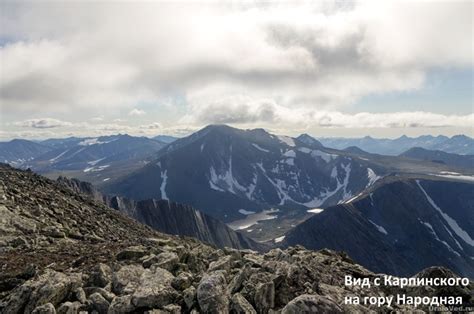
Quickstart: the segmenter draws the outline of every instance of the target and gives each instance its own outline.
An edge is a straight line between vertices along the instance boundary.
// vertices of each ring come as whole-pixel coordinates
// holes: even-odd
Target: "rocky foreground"
[[[400,293],[428,296],[446,295],[463,297],[464,305],[472,304],[473,283],[467,287],[422,287],[401,289],[383,286],[361,287],[344,285],[344,277],[349,274],[355,278],[376,278],[383,275],[372,273],[352,261],[346,254],[325,250],[315,252],[297,246],[285,250],[275,249],[263,254],[248,250],[217,249],[190,238],[172,236],[159,233],[59,184],[27,171],[20,171],[0,164],[0,313],[7,313],[221,313],[312,313],[373,312],[414,309],[407,306],[394,305],[390,308],[343,304],[346,296],[382,296]],[[455,276],[450,271],[431,267],[419,276]]]

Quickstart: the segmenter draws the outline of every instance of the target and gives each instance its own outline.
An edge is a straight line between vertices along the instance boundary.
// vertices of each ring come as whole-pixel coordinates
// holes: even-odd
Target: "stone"
[[[164,252],[162,253],[161,253],[156,256],[153,264],[152,267],[159,267],[163,269],[165,269],[169,271],[173,271],[175,267],[178,263],[179,259],[178,255],[174,252]]]
[[[232,296],[230,306],[230,313],[235,314],[257,314],[256,310],[253,307],[240,293],[237,293]]]
[[[65,302],[58,308],[57,313],[60,314],[77,314],[80,310],[83,305],[79,302],[75,301],[76,302],[72,302],[66,301],[68,302]]]
[[[117,260],[137,260],[142,257],[146,255],[147,255],[147,250],[145,247],[141,246],[131,246],[122,251],[117,254]]]
[[[265,282],[267,283],[260,284],[257,286],[255,296],[254,298],[257,309],[260,313],[265,313],[267,312],[274,307],[275,295],[275,287],[273,282]]]
[[[210,274],[205,274],[201,280],[197,289],[197,299],[200,307],[203,312],[207,313],[227,313],[229,308],[229,298],[227,293],[226,282],[224,275],[220,272],[215,272]]]
[[[160,308],[166,305],[174,302],[178,295],[175,289],[170,285],[174,277],[171,273],[164,269],[156,267],[152,270],[146,270],[141,276],[138,288],[133,293],[131,302],[135,307],[156,308]]]
[[[184,290],[189,287],[191,286],[193,280],[193,276],[191,273],[187,272],[181,272],[179,275],[174,278],[173,279],[171,283],[172,287],[180,291]]]
[[[183,291],[183,299],[187,309],[189,310],[193,308],[196,303],[196,288],[195,288],[192,286]]]
[[[323,296],[317,295],[312,295],[306,294],[297,297],[288,303],[282,310],[282,314],[320,313],[326,314],[339,313],[343,313],[343,310],[333,301]]]
[[[125,295],[127,296],[123,296],[115,297],[111,303],[107,313],[110,314],[115,314],[132,313],[135,311],[135,307],[132,303],[131,301],[132,297],[131,295]]]
[[[111,282],[112,278],[112,272],[111,268],[107,265],[102,263],[98,263],[100,264],[96,265],[90,275],[88,283],[89,286],[104,287]]]
[[[119,271],[115,272],[112,276],[112,290],[116,295],[129,294],[133,293],[136,290],[140,283],[140,276],[144,273],[145,269],[140,265],[135,265],[131,264],[133,265],[128,265],[121,267]]]
[[[217,270],[224,270],[228,272],[230,271],[231,267],[232,256],[228,255],[217,259],[219,260],[210,263],[208,270],[208,272],[211,272]]]
[[[106,313],[110,305],[110,303],[99,293],[97,292],[90,295],[88,300],[89,302],[89,307],[91,311],[96,311],[100,313]]]
[[[32,314],[56,314],[56,311],[54,305],[50,303],[46,303],[46,304],[37,307],[33,310]]]

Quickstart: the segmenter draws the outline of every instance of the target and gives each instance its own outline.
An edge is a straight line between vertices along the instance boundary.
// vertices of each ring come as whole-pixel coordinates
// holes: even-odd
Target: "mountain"
[[[319,141],[307,134],[300,134],[296,139],[301,142],[312,147],[319,148],[323,147],[323,145]]]
[[[285,215],[285,209],[292,209],[290,215],[294,215],[294,209],[301,209],[303,214],[308,207],[317,207],[327,204],[335,204],[344,199],[349,199],[377,179],[377,175],[382,175],[383,170],[378,167],[371,169],[343,152],[329,151],[324,148],[314,148],[290,137],[273,135],[262,129],[242,130],[220,125],[211,125],[188,137],[177,140],[158,153],[155,160],[131,174],[104,186],[104,192],[139,200],[151,198],[160,199],[168,199],[178,202],[188,204],[217,218],[226,222],[241,220],[244,225],[249,215],[279,207],[281,217]]]
[[[430,163],[398,157],[358,154],[321,147],[315,142],[307,144],[293,138],[271,134],[262,129],[246,130],[235,129],[224,125],[211,125],[187,137],[177,140],[158,152],[155,159],[136,171],[119,179],[105,183],[101,187],[106,194],[117,195],[137,200],[153,199],[168,199],[184,204],[189,204],[195,208],[231,225],[235,229],[246,229],[248,235],[260,241],[270,240],[279,237],[293,226],[309,217],[307,210],[313,208],[324,208],[352,198],[385,175],[395,172],[402,173],[437,173],[454,171],[450,167],[436,163]]]
[[[430,150],[424,149],[420,147],[416,147],[408,150],[399,156],[421,160],[443,163],[444,164],[449,165],[460,168],[474,168],[474,155],[462,155],[447,153],[442,151],[436,150]]]
[[[164,200],[158,200],[150,199],[137,202],[126,198],[115,196],[111,197],[104,195],[89,183],[80,181],[76,179],[69,179],[61,176],[57,181],[61,184],[69,188],[78,193],[84,194],[97,201],[102,202],[111,208],[118,210],[144,224],[149,226],[158,231],[169,234],[193,237],[207,243],[221,248],[228,247],[240,249],[252,249],[260,251],[267,249],[267,247],[254,241],[242,234],[233,230],[218,220],[195,209],[190,206]]]
[[[310,312],[333,313],[373,312],[378,311],[414,312],[414,305],[393,304],[390,308],[386,306],[345,304],[344,300],[347,295],[358,297],[404,294],[412,298],[416,296],[433,297],[442,296],[459,297],[462,309],[472,305],[474,284],[468,282],[466,286],[442,287],[405,287],[379,285],[362,289],[358,286],[344,285],[345,277],[376,279],[383,280],[383,274],[375,274],[356,264],[346,254],[327,250],[316,252],[299,247],[273,250],[263,255],[250,250],[215,249],[194,239],[161,234],[107,207],[79,194],[59,184],[28,171],[17,170],[0,164],[0,268],[0,313],[142,313],[146,312],[171,313],[258,313],[280,312],[284,314]],[[448,269],[433,267],[418,273],[416,278],[456,278],[455,274]],[[417,309],[428,311],[428,306],[420,304]]]
[[[49,176],[53,178],[60,175],[79,178],[83,180],[92,182],[98,185],[132,171],[147,163],[146,159],[167,145],[161,142],[144,137],[137,137],[119,134],[120,135],[104,136],[93,138],[73,138],[49,140],[45,141],[52,149],[21,166],[25,167],[29,167],[35,171]]]
[[[26,140],[19,139],[15,139],[8,142],[0,142],[0,162],[8,163],[17,166],[30,161],[36,157],[45,153],[51,149],[44,145],[30,141]]]
[[[280,245],[289,246],[300,244],[309,249],[328,248],[347,252],[355,261],[376,272],[385,272],[402,276],[412,275],[423,268],[434,265],[446,266],[463,275],[474,279],[474,183],[421,179],[401,179],[397,177],[388,177],[352,201],[328,208],[297,226],[286,235]]]
[[[369,136],[362,138],[318,138],[319,141],[326,147],[337,149],[344,149],[351,146],[355,146],[361,149],[371,153],[386,155],[399,155],[405,151],[415,147],[419,147],[431,150],[438,150],[450,153],[465,155],[474,155],[474,139],[464,135],[457,135],[450,138],[445,136],[439,136],[435,137],[431,136],[422,136],[414,138],[408,137],[404,135],[396,139],[376,139]]]
[[[169,144],[169,143],[173,142],[179,138],[171,136],[165,135],[159,135],[152,138],[153,139],[159,141],[163,143]]]

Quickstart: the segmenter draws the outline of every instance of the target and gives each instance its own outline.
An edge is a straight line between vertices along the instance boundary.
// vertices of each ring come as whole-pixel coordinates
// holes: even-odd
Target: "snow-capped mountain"
[[[19,166],[34,159],[34,158],[43,154],[50,150],[48,146],[38,143],[31,141],[19,139],[15,139],[8,142],[0,142],[0,162],[11,164],[13,166]]]
[[[95,138],[78,138],[56,139],[47,140],[35,145],[40,145],[45,148],[42,153],[19,164],[14,165],[23,168],[30,168],[35,171],[46,175],[52,177],[59,175],[65,175],[70,177],[74,177],[97,184],[103,183],[107,181],[130,172],[146,164],[148,157],[167,145],[162,142],[144,137],[137,137],[119,134],[119,135],[97,137]]]
[[[222,219],[229,221],[243,217],[239,209],[253,212],[273,207],[318,207],[349,199],[374,182],[383,174],[381,169],[372,169],[342,152],[328,151],[322,147],[316,148],[289,137],[272,135],[261,129],[249,130],[241,130],[223,126],[209,126],[191,136],[174,142],[158,154],[158,158],[143,168],[106,188],[108,191],[136,199],[156,198],[169,199],[184,203],[191,204],[199,209],[205,210]]]
[[[317,138],[324,146],[339,149],[344,149],[351,146],[355,146],[368,152],[385,155],[398,155],[411,148],[415,147],[419,147],[431,150],[438,150],[451,153],[466,155],[474,155],[474,139],[464,135],[457,135],[450,138],[445,136],[435,136],[426,135],[414,138],[408,137],[404,135],[396,139],[379,139],[368,136],[361,138]]]
[[[242,130],[220,125],[211,125],[185,138],[179,139],[160,151],[155,159],[142,168],[127,176],[104,185],[105,192],[124,196],[137,200],[152,198],[167,199],[190,205],[228,223],[236,229],[244,229],[259,240],[265,240],[282,233],[310,216],[306,211],[313,208],[323,208],[349,200],[391,172],[406,172],[437,173],[450,169],[440,164],[406,160],[398,157],[361,155],[355,153],[324,148],[316,142],[304,143],[298,139],[270,134],[262,129]],[[252,228],[260,219],[265,221]],[[268,223],[268,227],[261,226]]]
[[[446,266],[463,275],[474,278],[474,183],[419,179],[401,179],[397,177],[389,177],[382,180],[362,195],[351,202],[337,205],[321,211],[292,230],[281,239],[280,246],[291,246],[300,244],[309,249],[327,248],[345,251],[356,261],[376,272],[384,271],[402,276],[411,275],[426,266],[441,265]]]

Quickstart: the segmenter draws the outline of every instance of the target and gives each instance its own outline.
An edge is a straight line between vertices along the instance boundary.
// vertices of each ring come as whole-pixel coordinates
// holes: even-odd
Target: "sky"
[[[2,1],[0,5],[0,140],[19,138],[37,139],[73,136],[92,136],[122,133],[146,136],[162,134],[184,136],[209,124],[227,124],[241,128],[263,127],[277,134],[297,135],[304,132],[315,136],[386,137],[465,134],[474,137],[474,100],[473,1],[467,1],[149,1],[145,2],[111,1]]]

